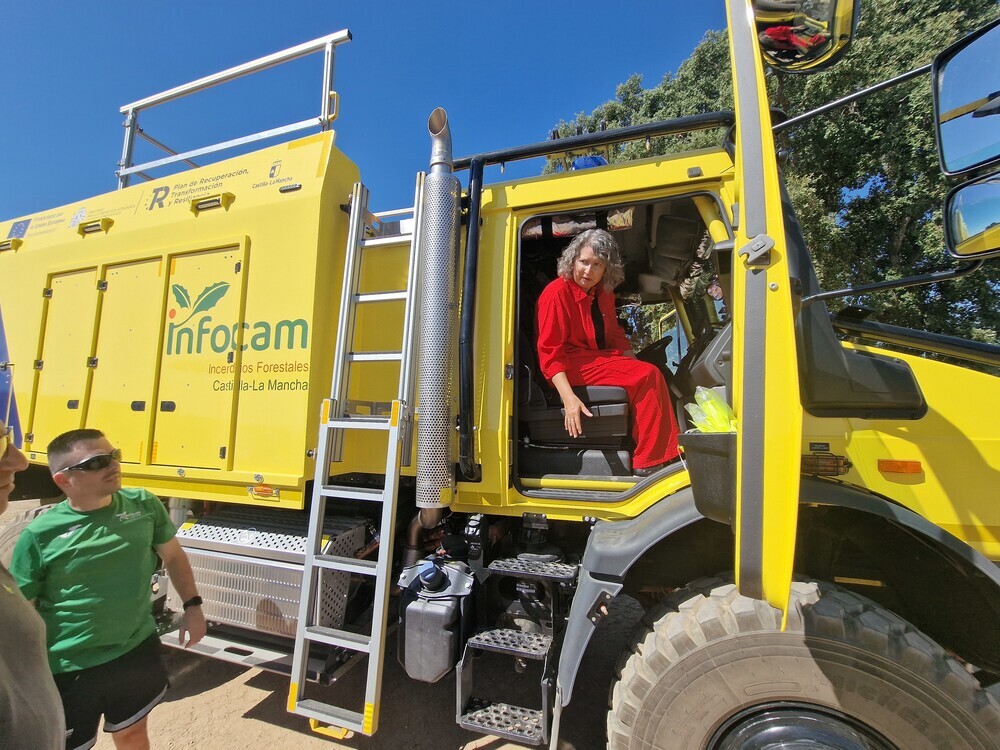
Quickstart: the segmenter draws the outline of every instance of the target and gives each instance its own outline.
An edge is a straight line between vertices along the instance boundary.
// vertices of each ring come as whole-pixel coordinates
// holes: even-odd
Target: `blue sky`
[[[435,106],[445,106],[451,119],[456,156],[543,140],[552,126],[613,97],[615,86],[633,73],[641,73],[648,88],[688,56],[707,30],[725,27],[723,2],[633,1],[509,2],[344,2],[333,0],[150,3],[101,0],[86,3],[55,0],[4,4],[4,64],[0,68],[0,149],[4,164],[0,186],[0,220],[12,219],[116,189],[115,167],[123,147],[120,106],[223,69],[349,27],[355,40],[338,49],[335,83],[342,105],[336,127],[339,147],[359,165],[377,211],[410,204],[414,174],[427,166],[429,147],[425,120]],[[322,55],[148,111],[140,120],[146,131],[180,152],[318,115]],[[538,173],[539,162],[508,168],[508,176]],[[158,156],[150,151],[137,154],[137,162]]]

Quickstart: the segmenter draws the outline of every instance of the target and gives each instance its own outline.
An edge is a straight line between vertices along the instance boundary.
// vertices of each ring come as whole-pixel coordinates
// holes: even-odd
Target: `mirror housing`
[[[1000,255],[1000,171],[960,185],[950,191],[945,201],[944,224],[947,251],[954,257],[965,260],[986,258]]]
[[[934,106],[938,151],[942,171],[949,176],[959,175],[991,165],[1000,160],[1000,18],[947,48],[935,58],[932,68]]]
[[[771,67],[782,72],[802,73],[819,71],[832,65],[842,58],[855,35],[860,11],[860,0],[831,0],[821,3],[811,0],[753,0],[754,15],[758,41],[764,61]]]

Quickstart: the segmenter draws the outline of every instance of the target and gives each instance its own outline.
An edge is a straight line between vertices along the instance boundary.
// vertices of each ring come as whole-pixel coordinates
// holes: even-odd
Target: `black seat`
[[[564,412],[557,392],[539,372],[534,344],[523,332],[519,337],[518,360],[520,369],[518,410],[519,436],[519,472],[532,475],[563,474],[602,476],[611,475],[629,475],[631,471],[629,448],[629,405],[625,389],[617,386],[582,386],[572,388],[594,416],[583,418],[584,434],[575,439],[569,437],[564,424]]]
[[[579,386],[572,389],[594,416],[583,418],[584,434],[575,439],[569,438],[564,425],[564,411],[558,393],[540,373],[534,345],[523,333],[520,337],[521,393],[519,419],[526,427],[529,441],[537,444],[568,443],[617,448],[623,447],[629,434],[628,423],[629,411],[627,394],[624,388],[616,386]]]

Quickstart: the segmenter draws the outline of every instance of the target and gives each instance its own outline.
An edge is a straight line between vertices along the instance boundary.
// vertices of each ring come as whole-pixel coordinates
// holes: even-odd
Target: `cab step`
[[[499,628],[480,633],[467,640],[466,647],[538,660],[545,660],[552,644],[552,636],[539,633],[526,633],[518,630]]]
[[[459,717],[458,724],[466,729],[529,745],[542,745],[545,741],[545,721],[542,711],[519,707],[504,703],[486,701],[473,698],[468,712]]]
[[[552,562],[529,560],[521,558],[494,559],[487,568],[492,573],[520,578],[568,583],[576,580],[579,565],[560,562]]]
[[[548,741],[554,679],[552,673],[553,637],[547,634],[525,632],[516,629],[496,628],[475,635],[467,641],[462,659],[456,670],[457,688],[457,724],[466,729],[529,745],[541,745]],[[520,673],[528,660],[543,661],[542,674],[539,684],[541,691],[541,709],[528,708],[474,695],[473,673],[477,652],[491,652],[514,658],[513,668]]]

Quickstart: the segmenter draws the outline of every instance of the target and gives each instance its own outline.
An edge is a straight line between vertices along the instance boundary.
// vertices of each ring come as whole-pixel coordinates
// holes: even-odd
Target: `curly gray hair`
[[[624,267],[619,248],[616,241],[609,232],[599,229],[591,229],[583,232],[576,236],[563,251],[557,264],[557,272],[560,277],[572,279],[573,275],[573,266],[583,248],[589,246],[597,257],[605,263],[606,268],[602,281],[602,285],[605,290],[611,291],[625,280]]]

